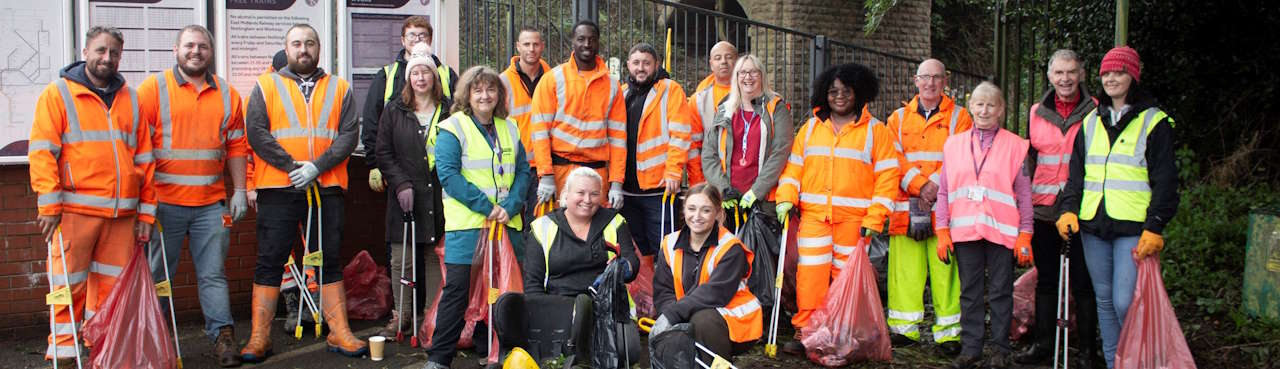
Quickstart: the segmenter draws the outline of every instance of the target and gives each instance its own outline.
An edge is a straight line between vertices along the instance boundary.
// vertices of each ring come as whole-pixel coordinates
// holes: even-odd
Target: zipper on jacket
[[[72,172],[70,162],[64,163],[66,175],[67,177],[67,181],[69,185],[69,192],[74,192],[76,187],[74,181],[74,176]]]
[[[111,115],[111,109],[106,107],[105,103],[99,100],[100,103],[106,111],[109,137],[111,143],[113,155],[112,155],[116,177],[115,178],[115,190],[113,198],[114,205],[112,211],[112,218],[118,217],[119,213],[121,190],[121,175],[119,155],[117,141],[117,137],[118,133]]]

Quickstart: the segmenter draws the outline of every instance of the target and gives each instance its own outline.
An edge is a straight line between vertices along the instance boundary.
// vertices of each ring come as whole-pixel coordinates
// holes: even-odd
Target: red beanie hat
[[[1122,71],[1131,75],[1135,81],[1140,81],[1141,66],[1140,57],[1136,50],[1127,46],[1118,46],[1107,52],[1103,58],[1099,70],[1099,75],[1112,71]]]

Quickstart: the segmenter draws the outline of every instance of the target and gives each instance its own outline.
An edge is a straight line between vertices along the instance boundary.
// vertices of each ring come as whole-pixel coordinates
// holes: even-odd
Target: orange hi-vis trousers
[[[811,314],[825,303],[829,285],[833,279],[837,277],[852,253],[860,238],[862,219],[844,219],[834,223],[817,216],[807,216],[801,213],[797,239],[796,299],[798,311],[792,318],[792,325],[798,329],[808,325]]]
[[[135,243],[135,216],[119,218],[108,218],[63,212],[60,225],[61,235],[53,235],[54,246],[61,239],[61,250],[51,249],[47,266],[55,288],[60,288],[70,283],[72,295],[72,306],[54,305],[54,330],[48,338],[49,345],[45,358],[61,357],[72,358],[77,355],[72,331],[80,328],[72,324],[71,314],[76,314],[75,323],[82,325],[95,314],[97,310],[110,294],[127,262],[139,248]],[[63,271],[63,257],[66,267],[70,271]]]

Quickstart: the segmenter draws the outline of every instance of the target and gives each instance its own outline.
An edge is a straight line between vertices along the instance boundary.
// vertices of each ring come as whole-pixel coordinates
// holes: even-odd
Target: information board
[[[226,30],[218,40],[218,70],[246,98],[253,89],[257,76],[269,69],[273,55],[283,48],[285,32],[294,24],[304,23],[312,26],[320,36],[321,44],[319,66],[327,72],[333,73],[334,45],[333,29],[330,20],[333,14],[333,2],[324,0],[225,0],[216,2],[215,7],[216,28]]]
[[[363,109],[369,88],[378,70],[395,59],[402,50],[400,34],[404,19],[415,15],[426,17],[431,24],[436,36],[440,34],[435,15],[437,4],[432,0],[338,0],[342,2],[338,27],[342,42],[339,52],[339,58],[343,75],[352,82],[356,106]],[[433,37],[433,50],[441,43],[441,38]],[[363,153],[365,149],[362,144],[357,148],[356,153]]]
[[[59,70],[75,59],[73,25],[71,21],[71,3],[64,1],[51,2],[29,1],[2,1],[0,5],[0,56],[0,90],[0,164],[27,163],[27,143],[37,100],[43,89],[59,75]]]
[[[124,36],[124,50],[119,66],[119,71],[131,86],[138,86],[148,75],[171,68],[176,62],[173,51],[178,33],[183,27],[193,24],[206,25],[206,0],[78,0],[79,8],[88,17],[79,17],[81,33],[96,25],[117,27]],[[83,35],[79,35],[77,45],[84,46]]]

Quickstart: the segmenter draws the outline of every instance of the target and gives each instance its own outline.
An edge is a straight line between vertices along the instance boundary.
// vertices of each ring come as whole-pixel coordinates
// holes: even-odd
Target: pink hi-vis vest
[[[967,132],[954,135],[948,138],[944,145],[945,163],[943,167],[948,193],[948,204],[950,212],[950,234],[954,242],[973,241],[984,239],[1012,249],[1018,236],[1020,219],[1013,184],[1027,154],[1029,142],[1006,130],[999,129],[984,160],[980,155],[979,139],[975,128]]]
[[[1033,204],[1037,206],[1053,206],[1057,196],[1065,185],[1069,175],[1069,164],[1075,139],[1081,126],[1079,121],[1073,122],[1064,136],[1060,128],[1037,114],[1041,105],[1037,103],[1031,107],[1029,127],[1031,144],[1037,151],[1037,163],[1032,180],[1032,194]]]

